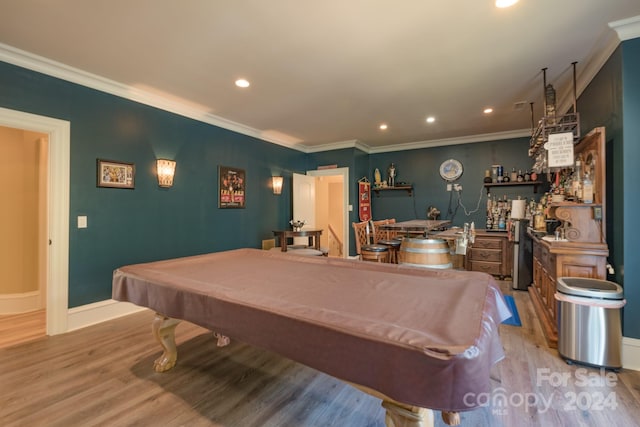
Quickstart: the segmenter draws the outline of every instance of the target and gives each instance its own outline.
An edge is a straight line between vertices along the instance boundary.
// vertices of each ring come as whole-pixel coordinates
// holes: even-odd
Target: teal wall
[[[627,305],[624,311],[624,332],[626,336],[640,339],[640,265],[638,261],[640,252],[640,230],[638,219],[640,208],[640,199],[637,187],[640,180],[640,38],[623,42],[622,47],[623,66],[622,71],[623,93],[623,156],[622,169],[624,184],[623,190],[627,196],[624,201],[624,274],[625,296],[627,300]]]
[[[290,181],[291,171],[299,170],[305,161],[305,154],[107,94],[0,62],[0,106],[69,121],[71,126],[69,281],[69,306],[73,307],[111,298],[111,271],[121,265],[243,247],[260,247],[261,239],[272,238],[272,229],[288,226],[291,202]],[[247,193],[246,209],[217,209],[217,169],[220,164],[245,169]],[[135,190],[96,188],[96,158],[133,162],[136,167]],[[177,165],[174,187],[168,189],[159,189],[154,169],[158,157],[176,159]],[[280,196],[273,195],[269,185],[272,173],[285,175],[289,184]],[[88,215],[88,228],[78,230],[75,226],[77,215]]]
[[[394,163],[397,173],[396,182],[402,181],[414,185],[413,197],[409,197],[408,193],[399,191],[383,192],[372,197],[372,209],[374,218],[395,218],[399,221],[417,218],[426,219],[428,206],[434,206],[441,211],[441,219],[451,220],[453,225],[463,226],[465,222],[475,222],[476,228],[485,228],[487,193],[483,185],[485,170],[490,169],[492,164],[501,164],[509,173],[513,168],[525,170],[531,167],[534,162],[528,157],[529,137],[516,139],[485,142],[375,154],[370,156],[368,176],[373,181],[374,170],[378,167],[384,180],[388,175],[387,170],[390,164]],[[457,192],[447,192],[447,183],[440,177],[439,168],[442,162],[451,158],[461,161],[463,168],[463,175],[455,182],[463,186],[459,199]],[[546,186],[538,189],[538,193],[534,193],[534,186],[515,186],[490,188],[492,196],[502,197],[506,195],[508,199],[515,199],[519,196],[524,199],[539,199]]]

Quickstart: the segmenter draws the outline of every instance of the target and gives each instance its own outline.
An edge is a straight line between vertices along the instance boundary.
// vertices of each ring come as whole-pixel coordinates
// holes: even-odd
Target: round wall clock
[[[440,174],[443,179],[447,181],[454,181],[458,179],[462,175],[463,171],[463,167],[461,163],[457,160],[453,159],[450,159],[443,162],[440,166]]]

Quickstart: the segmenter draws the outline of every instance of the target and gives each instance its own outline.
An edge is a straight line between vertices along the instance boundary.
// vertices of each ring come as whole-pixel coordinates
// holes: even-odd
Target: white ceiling
[[[492,0],[429,1],[425,0],[232,0],[109,0],[0,0],[0,59],[99,88],[284,145],[310,151],[357,144],[370,152],[527,135],[531,126],[530,102],[534,102],[534,117],[542,116],[542,68],[547,67],[547,82],[556,86],[561,111],[572,103],[572,62],[577,61],[578,94],[621,40],[609,23],[630,18],[631,26],[640,22],[640,0],[522,0],[510,9],[495,9]],[[250,88],[242,90],[232,84],[241,76],[251,81]],[[487,117],[482,111],[490,105],[495,112]],[[524,101],[526,107],[517,111],[513,104]],[[437,121],[428,125],[424,119],[431,114]],[[377,128],[383,121],[390,127],[384,132]]]

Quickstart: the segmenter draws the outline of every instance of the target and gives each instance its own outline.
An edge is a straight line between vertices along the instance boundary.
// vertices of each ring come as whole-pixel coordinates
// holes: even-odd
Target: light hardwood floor
[[[285,426],[298,427],[325,426],[354,427],[384,427],[384,413],[378,400],[353,388],[338,380],[268,352],[236,342],[225,348],[217,348],[212,333],[183,321],[176,330],[179,355],[178,365],[169,373],[159,374],[152,370],[153,361],[160,351],[151,334],[152,312],[143,312],[62,335],[42,338],[0,349],[0,426],[218,426],[233,427]],[[462,414],[462,426],[638,426],[640,418],[640,372],[624,370],[617,374],[609,373],[608,384],[604,384],[598,370],[564,363],[555,351],[546,347],[527,293],[514,292],[523,327],[500,325],[500,333],[507,357],[492,370],[493,390],[490,395],[477,397],[482,401],[488,400],[489,405]],[[504,294],[511,294],[508,281],[502,284]],[[445,425],[438,415],[436,425]]]

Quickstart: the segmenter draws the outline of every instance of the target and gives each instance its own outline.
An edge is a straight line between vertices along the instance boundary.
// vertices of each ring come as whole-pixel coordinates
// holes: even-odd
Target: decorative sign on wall
[[[242,169],[223,166],[219,166],[219,195],[218,208],[244,208],[245,206],[246,195],[245,191],[245,171]]]
[[[564,167],[573,166],[574,162],[574,146],[573,141],[574,137],[572,132],[565,133],[549,134],[548,142],[544,145],[548,152],[548,167]]]
[[[360,179],[358,183],[359,192],[358,190],[359,198],[359,215],[360,221],[369,221],[371,218],[371,209],[370,182],[365,178]]]

